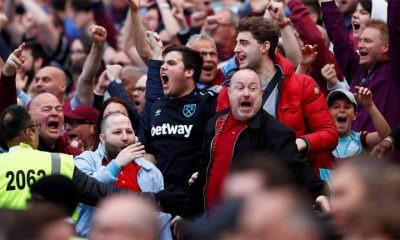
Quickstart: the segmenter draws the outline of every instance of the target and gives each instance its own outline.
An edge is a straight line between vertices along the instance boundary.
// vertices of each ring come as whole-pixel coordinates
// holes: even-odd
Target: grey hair
[[[215,41],[211,36],[204,34],[193,34],[189,39],[186,45],[187,47],[192,48],[193,43],[200,40],[205,40],[210,42],[211,44],[212,42],[213,48],[214,46],[216,50],[217,48],[215,42]]]

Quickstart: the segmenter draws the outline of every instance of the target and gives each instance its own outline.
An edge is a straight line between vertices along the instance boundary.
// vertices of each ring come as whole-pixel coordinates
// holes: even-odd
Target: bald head
[[[111,122],[113,123],[115,119],[123,119],[125,122],[126,120],[130,122],[130,120],[127,116],[123,114],[118,112],[114,112],[104,117],[101,123],[101,133],[105,134],[106,130],[111,128],[110,123]]]
[[[44,140],[49,147],[54,147],[61,134],[61,129],[64,121],[64,117],[60,100],[54,95],[50,93],[42,93],[33,98],[29,106],[29,112],[32,117],[36,122],[36,123],[41,125],[39,133],[40,137]]]
[[[34,93],[37,95],[43,93],[52,93],[62,102],[64,97],[67,85],[67,78],[65,73],[60,69],[52,66],[48,66],[43,68],[38,71],[34,78]]]
[[[261,81],[259,77],[253,70],[247,69],[242,69],[235,73],[232,77],[228,93],[232,114],[235,119],[242,121],[246,121],[252,119],[260,110],[262,106],[262,96],[263,92],[261,86]]]
[[[250,79],[254,80],[254,81],[259,83],[261,88],[261,80],[256,72],[250,69],[242,69],[233,74],[230,84],[232,85],[233,83],[239,80],[243,80],[247,78]]]
[[[158,235],[159,229],[155,206],[150,202],[142,198],[131,196],[133,195],[119,195],[108,198],[100,204],[99,209],[95,214],[93,219],[92,230],[89,237],[91,239],[158,239]]]

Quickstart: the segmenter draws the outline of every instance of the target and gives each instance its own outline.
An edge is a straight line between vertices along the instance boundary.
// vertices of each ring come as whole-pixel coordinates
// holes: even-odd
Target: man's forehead
[[[195,41],[191,44],[191,48],[197,51],[216,51],[216,48],[214,44],[208,40],[204,39],[200,39]]]
[[[250,31],[241,31],[243,32],[239,32],[236,39],[237,41],[242,40],[250,40],[255,39]]]
[[[182,60],[182,53],[178,51],[170,51],[172,52],[168,52],[164,57],[164,60]]]
[[[115,112],[117,113],[112,113],[107,117],[106,122],[110,128],[118,128],[121,126],[127,125],[131,126],[131,123],[129,118],[123,114],[121,113],[119,113]]]
[[[45,93],[41,94],[32,99],[31,104],[30,102],[30,107],[39,107],[50,106],[54,107],[61,106],[61,104],[59,100],[53,95],[49,93]]]

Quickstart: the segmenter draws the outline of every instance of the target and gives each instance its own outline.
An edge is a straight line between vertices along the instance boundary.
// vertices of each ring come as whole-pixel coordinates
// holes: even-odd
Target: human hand
[[[296,138],[295,142],[297,146],[299,152],[302,152],[306,150],[308,146],[307,141],[302,138]]]
[[[107,37],[107,32],[105,28],[101,26],[95,25],[91,25],[89,29],[90,34],[94,45],[98,47],[103,47]]]
[[[114,65],[107,65],[106,68],[106,75],[108,79],[112,81],[112,80],[119,79],[122,70],[122,66],[117,64],[112,64]]]
[[[190,16],[191,22],[191,26],[195,28],[201,28],[203,25],[208,15],[209,14],[205,11],[204,11],[198,10],[200,11],[194,11]]]
[[[95,87],[94,92],[101,95],[105,95],[104,94],[110,83],[110,81],[107,76],[106,70],[104,70],[100,76],[98,81]]]
[[[320,205],[321,210],[324,212],[330,212],[331,209],[330,206],[329,200],[327,196],[322,195],[317,197],[315,202],[319,207]]]
[[[21,66],[24,62],[24,60],[22,57],[22,53],[25,47],[25,43],[22,43],[19,47],[12,52],[8,58],[5,63],[2,71],[5,76],[12,76],[16,74],[16,72]]]
[[[272,18],[278,23],[278,24],[283,22],[286,18],[283,9],[283,4],[282,2],[270,1],[267,5],[267,9]]]
[[[308,68],[309,67],[313,64],[316,59],[318,54],[317,49],[317,45],[305,45],[301,50],[300,60],[299,64],[304,66]]]
[[[193,173],[188,181],[188,185],[190,186],[191,185],[197,180],[198,176],[198,174],[200,173],[197,172]]]
[[[162,60],[162,52],[163,44],[158,33],[150,31],[148,31],[146,32],[147,36],[147,41],[153,53],[152,59],[157,60]]]
[[[174,17],[178,22],[182,23],[186,23],[186,21],[183,8],[178,2],[171,2],[172,8],[172,13]]]
[[[173,230],[173,234],[177,240],[183,239],[183,233],[184,225],[188,224],[190,222],[186,220],[179,216],[177,216],[171,221],[171,225]]]
[[[160,210],[164,212],[174,214],[172,215],[186,216],[190,211],[191,206],[190,205],[190,195],[186,192],[173,192],[169,191],[172,190],[173,186],[171,187],[163,190],[159,192],[154,194],[154,195],[156,199],[159,203]]]
[[[367,88],[360,86],[355,86],[355,89],[359,90],[358,91],[358,92],[354,94],[356,101],[368,109],[374,105],[374,103],[372,99],[372,92]]]
[[[137,12],[140,7],[140,1],[138,0],[128,0],[128,3],[130,6],[131,11],[136,12]]]
[[[253,13],[264,13],[266,9],[268,4],[269,4],[270,0],[250,0],[250,2],[251,8]]]
[[[390,152],[394,150],[393,139],[390,137],[388,137],[384,139],[373,148],[370,154],[375,156],[382,157],[383,154]]]
[[[337,82],[338,81],[336,72],[334,64],[326,64],[321,70],[321,75],[325,78],[327,82],[330,86],[334,86]]]
[[[201,32],[205,34],[210,35],[220,26],[220,21],[218,17],[216,16],[208,16],[205,21],[202,28]]]
[[[140,142],[138,142],[127,146],[127,147],[121,150],[115,159],[119,164],[120,162],[121,166],[125,166],[129,164],[132,161],[138,158],[142,157],[145,152],[144,147]]]

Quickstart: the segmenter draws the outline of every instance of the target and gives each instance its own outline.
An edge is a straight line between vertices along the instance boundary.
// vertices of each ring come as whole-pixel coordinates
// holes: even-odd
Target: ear
[[[185,78],[193,78],[194,73],[194,69],[189,69],[185,70]]]
[[[66,91],[67,84],[65,83],[67,82],[62,82],[60,86],[60,90],[64,92]]]
[[[93,137],[96,133],[96,129],[97,129],[96,125],[90,125],[90,131],[89,129],[90,135],[93,135]]]
[[[105,135],[102,133],[100,133],[99,136],[99,140],[102,142],[106,141],[105,140]]]
[[[262,46],[261,50],[263,54],[268,54],[270,47],[270,43],[269,41],[265,41],[262,45]]]
[[[25,136],[26,140],[29,140],[27,141],[32,142],[34,139],[34,134],[35,134],[31,128],[27,128],[26,130],[25,128]]]
[[[357,119],[358,117],[358,112],[356,110],[354,113],[355,116],[353,121]]]
[[[383,47],[382,53],[383,52],[385,54],[389,53],[388,52],[389,47],[389,43],[386,43]]]

